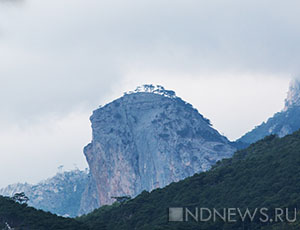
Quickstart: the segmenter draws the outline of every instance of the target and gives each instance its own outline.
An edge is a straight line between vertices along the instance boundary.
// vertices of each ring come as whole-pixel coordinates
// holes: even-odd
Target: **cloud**
[[[0,0],[0,5],[9,7],[14,6],[20,6],[25,3],[25,0]]]
[[[167,88],[176,90],[179,96],[195,105],[201,113],[210,118],[218,129],[234,139],[281,108],[290,76],[299,73],[300,49],[299,43],[300,37],[300,2],[296,0],[287,1],[253,0],[240,1],[236,0],[184,0],[140,0],[89,0],[28,0],[24,1],[0,0],[0,17],[0,115],[1,133],[9,147],[16,139],[21,140],[25,138],[28,142],[19,143],[15,148],[8,147],[1,154],[10,154],[14,160],[21,153],[33,157],[30,153],[35,151],[34,140],[48,146],[53,143],[46,143],[47,135],[31,135],[31,129],[35,129],[34,133],[42,132],[48,122],[56,128],[53,116],[67,124],[68,115],[80,110],[86,117],[80,116],[79,123],[83,124],[93,109],[121,95],[124,90],[133,90],[138,84],[147,83],[163,84]],[[87,141],[85,132],[73,131],[60,136],[58,131],[48,135],[53,141],[55,136],[72,140],[77,143],[77,138]],[[61,152],[58,148],[47,151],[42,148],[36,148],[48,156],[52,153],[57,157]],[[68,148],[71,142],[58,144],[64,153],[70,154],[75,151]],[[6,7],[12,3],[26,3],[19,7]],[[77,144],[76,151],[82,152]],[[14,129],[21,126],[23,131]],[[77,127],[79,131],[85,128]],[[254,95],[256,100],[251,100]]]
[[[79,110],[71,113],[62,118],[60,117],[48,116],[45,121],[42,119],[30,126],[24,126],[8,124],[1,124],[0,137],[1,141],[0,148],[1,163],[0,172],[1,175],[8,175],[2,177],[0,183],[0,188],[9,184],[19,182],[23,182],[36,183],[41,180],[54,175],[57,171],[58,166],[63,165],[69,170],[78,167],[82,169],[87,166],[82,150],[85,145],[91,140],[91,132],[88,119],[89,114]]]
[[[185,1],[148,0],[144,1],[131,0],[125,1],[116,0],[108,1],[58,0],[44,1],[28,0],[25,7],[5,12],[1,9],[0,22],[4,32],[0,43],[1,55],[0,81],[4,89],[1,93],[1,102],[7,114],[6,118],[20,115],[27,118],[49,112],[70,111],[79,104],[89,103],[94,106],[98,103],[102,103],[125,76],[134,71],[142,74],[146,72],[163,73],[170,75],[177,73],[193,75],[197,78],[201,76],[222,76],[224,72],[239,75],[243,73],[262,73],[288,76],[299,71],[300,50],[298,43],[300,35],[299,1],[291,1],[285,3],[278,1],[238,1],[230,0],[225,2],[220,0],[206,1],[189,0]],[[152,79],[144,79],[148,82]]]
[[[24,2],[24,0],[0,0],[0,3],[19,3]]]

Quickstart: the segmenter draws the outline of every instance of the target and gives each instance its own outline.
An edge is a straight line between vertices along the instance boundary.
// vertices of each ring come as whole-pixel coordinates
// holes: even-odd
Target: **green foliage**
[[[77,221],[73,219],[60,217],[50,213],[39,210],[29,207],[25,204],[21,204],[16,202],[10,198],[0,196],[0,229],[4,229],[6,221],[15,230],[60,230],[88,230],[89,228],[84,224]]]
[[[19,203],[21,204],[25,203],[26,205],[29,200],[29,198],[24,194],[26,193],[23,192],[19,193],[15,193],[13,197],[12,196],[12,200],[14,200],[14,201]]]
[[[131,196],[121,196],[117,197],[110,197],[116,200],[116,202],[121,203],[119,204],[124,204],[130,200],[131,198]]]
[[[260,125],[256,127],[251,131],[247,133],[242,137],[239,140],[239,142],[249,143],[253,143],[265,137],[265,136],[270,134],[270,129],[273,135],[274,134],[280,134],[282,129],[285,127],[288,127],[290,133],[300,129],[300,106],[290,107],[287,111],[282,111],[277,113],[272,117],[268,119],[268,120],[265,124],[265,122]]]
[[[110,206],[99,209],[88,215],[78,219],[84,223],[88,224],[91,229],[128,230],[136,229],[141,230],[145,230],[162,229],[167,230],[174,229],[201,229],[205,230],[216,229],[295,229],[300,227],[300,223],[289,224],[283,223],[263,224],[256,220],[252,223],[248,221],[244,223],[240,221],[230,224],[219,221],[215,223],[177,222],[173,223],[167,222],[167,211],[169,207],[186,207],[229,208],[233,207],[240,208],[255,208],[266,207],[270,209],[275,208],[286,208],[299,207],[300,203],[300,198],[299,194],[300,190],[300,131],[281,139],[275,136],[269,136],[258,142],[249,146],[247,149],[238,151],[231,159],[227,159],[220,162],[208,172],[198,174],[177,183],[173,183],[163,189],[156,189],[150,193],[144,192],[134,199],[130,200],[124,205],[116,207]]]
[[[277,208],[299,208],[300,202],[300,131],[281,139],[273,135],[267,137],[243,150],[238,151],[231,159],[226,159],[217,163],[210,171],[198,174],[177,183],[173,183],[162,189],[156,189],[150,193],[145,191],[134,199],[129,200],[122,205],[117,202],[110,206],[104,206],[87,215],[74,219],[59,217],[55,215],[31,208],[24,204],[15,203],[11,198],[0,197],[0,228],[4,228],[5,221],[17,230],[57,230],[61,229],[68,230],[121,230],[182,230],[186,229],[193,230],[199,229],[206,230],[216,229],[229,230],[247,229],[258,230],[265,230],[300,229],[300,221],[291,224],[285,223],[261,223],[256,219],[252,222],[248,221],[244,222],[238,221],[234,223],[225,223],[221,221],[200,223],[194,222],[168,222],[168,207],[201,207],[222,209],[223,208],[256,208],[265,207],[270,209]],[[300,212],[297,219],[300,220]]]

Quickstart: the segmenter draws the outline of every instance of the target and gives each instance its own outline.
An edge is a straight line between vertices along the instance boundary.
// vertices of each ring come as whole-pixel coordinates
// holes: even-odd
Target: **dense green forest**
[[[201,207],[222,209],[223,208],[248,208],[252,209],[265,207],[271,210],[278,208],[300,209],[300,131],[280,139],[275,136],[269,136],[243,150],[238,151],[231,159],[226,159],[219,162],[208,172],[198,174],[177,183],[173,183],[162,189],[157,189],[151,192],[144,192],[134,199],[128,201],[124,204],[115,204],[111,206],[105,206],[85,216],[75,219],[64,218],[30,208],[25,205],[18,204],[7,198],[0,198],[0,223],[9,222],[16,229],[46,230],[57,229],[70,229],[127,230],[176,230],[187,229],[194,230],[229,229],[233,230],[238,229],[264,229],[269,230],[300,229],[300,221],[289,224],[285,222],[270,222],[262,223],[257,218],[252,222],[247,219],[243,222],[239,220],[233,223],[227,223],[223,221],[201,223],[196,221],[182,222],[168,222],[168,207]],[[270,211],[269,216],[274,214]]]
[[[256,219],[253,223],[249,221],[243,222],[239,221],[232,224],[225,223],[221,221],[215,223],[209,222],[201,223],[193,221],[187,222],[168,222],[168,207],[187,207],[230,208],[255,208],[266,207],[271,210],[275,208],[297,208],[300,204],[300,132],[292,134],[281,139],[275,136],[269,136],[243,150],[238,151],[233,158],[224,160],[220,162],[212,169],[208,172],[198,174],[177,183],[173,183],[165,188],[154,190],[152,193],[144,192],[136,198],[119,207],[103,207],[86,216],[80,218],[79,220],[87,224],[93,229],[107,229],[112,230],[123,229],[156,230],[179,229],[280,229],[299,229],[300,224],[274,223],[262,223]],[[272,217],[272,211],[269,215]]]
[[[14,230],[76,230],[87,230],[89,229],[86,225],[75,220],[70,218],[59,217],[56,215],[29,207],[25,204],[21,204],[12,200],[11,198],[5,197],[0,197],[0,229],[7,229],[4,223],[8,223],[10,227],[14,228]]]

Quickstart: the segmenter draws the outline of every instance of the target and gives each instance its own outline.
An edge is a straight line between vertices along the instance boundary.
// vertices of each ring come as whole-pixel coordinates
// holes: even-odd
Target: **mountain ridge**
[[[269,135],[274,134],[278,135],[279,137],[283,137],[288,134],[290,134],[300,129],[300,80],[295,79],[291,81],[285,102],[284,108],[279,112],[276,113],[270,118],[267,121],[260,124],[237,140],[236,142],[244,143],[249,144],[253,143]]]
[[[82,171],[77,169],[72,171],[60,172],[55,175],[55,176],[42,181],[34,185],[26,183],[20,183],[9,185],[7,187],[0,189],[0,195],[4,196],[11,197],[16,193],[24,192],[29,198],[28,205],[38,209],[51,212],[61,216],[72,217],[77,216],[79,211],[81,198],[87,183],[88,179],[88,171]]]

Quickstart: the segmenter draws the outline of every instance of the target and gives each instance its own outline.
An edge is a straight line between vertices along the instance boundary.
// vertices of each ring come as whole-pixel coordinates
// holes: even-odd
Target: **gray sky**
[[[136,86],[146,83],[160,84],[169,89],[175,90],[178,96],[191,103],[205,116],[211,120],[215,128],[232,140],[237,138],[283,108],[283,103],[291,77],[299,74],[300,45],[300,1],[253,0],[249,1],[217,0],[206,1],[198,0],[143,0],[104,0],[0,0],[0,141],[1,173],[0,187],[15,182],[35,182],[55,174],[59,165],[65,165],[67,169],[74,168],[75,163],[80,169],[87,166],[81,149],[91,140],[89,117],[93,109],[122,95],[124,91],[133,90]]]

